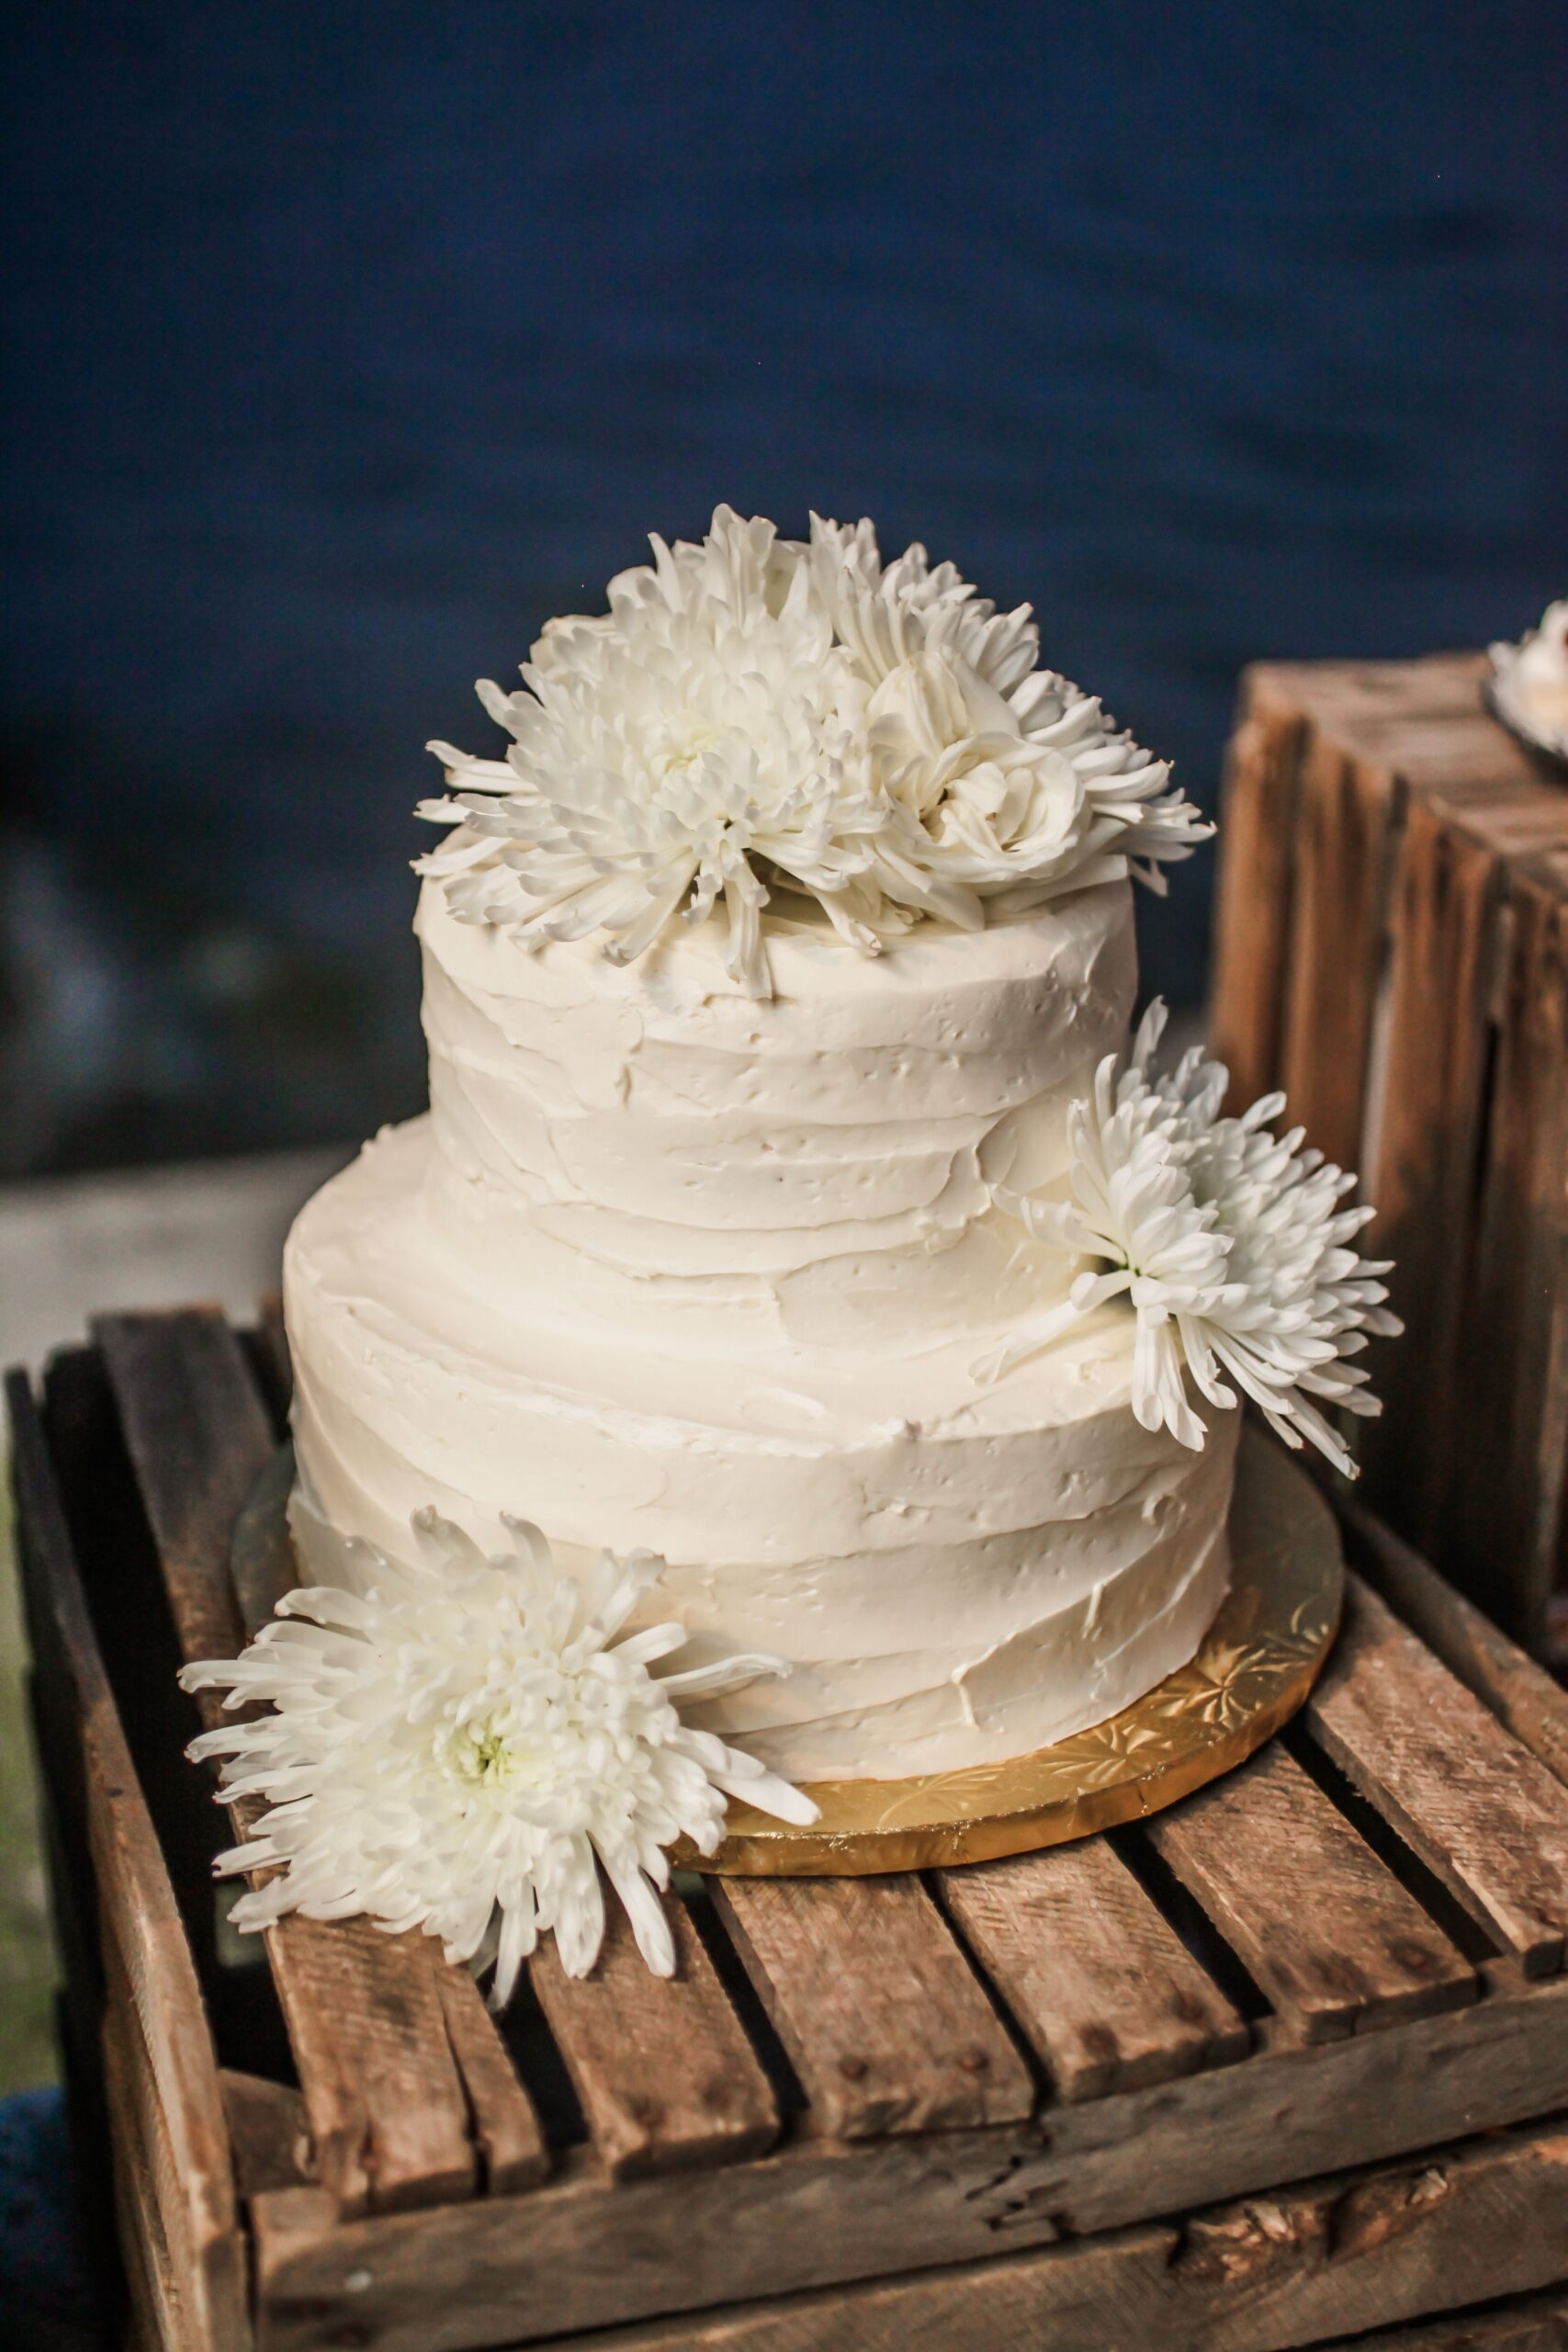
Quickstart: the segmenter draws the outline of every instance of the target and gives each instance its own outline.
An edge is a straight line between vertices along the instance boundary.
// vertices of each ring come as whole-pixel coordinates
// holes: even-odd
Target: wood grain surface
[[[772,2088],[683,1904],[671,1899],[667,1909],[677,1949],[677,1975],[667,1981],[651,1975],[619,1906],[610,1906],[601,1960],[588,1978],[568,1977],[549,1939],[530,1962],[530,1979],[582,2104],[599,2161],[613,2179],[732,2160],[761,2152],[778,2136],[779,2118]]]
[[[1475,1973],[1282,1745],[1275,1741],[1243,1767],[1148,1825],[1148,1838],[1190,1888],[1270,2004],[1281,2039],[1312,2042],[1460,2005],[1475,1997]]]
[[[1435,1874],[1532,1974],[1550,1974],[1562,1964],[1568,1917],[1568,1789],[1495,1720],[1372,1592],[1351,1576],[1341,1637],[1306,1708],[1307,1721],[1326,1751]]]
[[[919,1878],[897,1875],[844,1880],[716,1880],[715,1897],[733,1932],[758,1992],[807,2091],[811,2129],[841,2139],[1008,2121],[1029,2115],[1035,2096],[1030,2072]]]
[[[976,2263],[943,2260],[942,2241],[925,2237],[925,2267],[825,2297],[807,2290],[735,2312],[767,2288],[725,2296],[724,2285],[755,2269],[768,2213],[737,2196],[784,2160],[694,2179],[679,2222],[680,2290],[686,2306],[720,2305],[707,2320],[687,2315],[610,2340],[645,2346],[724,2344],[775,2352],[829,2346],[931,2347],[1056,2344],[1075,2347],[1173,2346],[1177,2352],[1270,2352],[1553,2282],[1568,2274],[1568,2137],[1550,2123],[1447,2148],[1441,2143],[1402,2163],[1258,2194],[1178,2222],[1150,2222],[1007,2256],[1005,2238]],[[264,2229],[258,2285],[274,2310],[276,2352],[327,2346],[348,2309],[381,2352],[460,2352],[464,2324],[490,2343],[546,2341],[551,2333],[614,2324],[640,2290],[645,2311],[676,2290],[672,2265],[658,2278],[636,2276],[651,2253],[649,2214],[623,2205],[625,2257],[617,2276],[614,2259],[543,2268],[536,2241],[526,2249],[527,2288],[479,2240],[484,2222],[501,2209],[472,2206],[414,2217],[427,2283],[420,2312],[410,2307],[406,2267],[385,2223],[353,2224],[339,2247],[336,2272]],[[817,2159],[812,2243],[821,2261],[843,2260],[860,2215],[839,2164]],[[461,2278],[468,2303],[463,2314],[442,2312],[438,2282]],[[369,2278],[353,2298],[328,2286],[346,2260]],[[651,2182],[618,2194],[639,2204],[660,2191]],[[889,2142],[886,2153],[911,2158],[919,2143]]]
[[[1468,1690],[1564,1784],[1568,1784],[1568,1690],[1513,1643],[1468,1599],[1437,1573],[1421,1555],[1360,1504],[1353,1488],[1328,1486],[1329,1496],[1347,1536],[1350,1558],[1363,1577]]]
[[[1072,2103],[1155,2084],[1244,2056],[1251,2043],[1247,2024],[1186,1948],[1107,1838],[1095,1838],[1032,1855],[942,1873],[942,1901],[1042,2061],[1057,2098]]]
[[[1298,790],[1308,725],[1297,701],[1277,692],[1266,673],[1253,672],[1244,679],[1240,711],[1227,755],[1223,795],[1224,820],[1216,888],[1211,988],[1214,1011],[1212,1047],[1231,1072],[1230,1110],[1240,1112],[1274,1084],[1280,1065]]]

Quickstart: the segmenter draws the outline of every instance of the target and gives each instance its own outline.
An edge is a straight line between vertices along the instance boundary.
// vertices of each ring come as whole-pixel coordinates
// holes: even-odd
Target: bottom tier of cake
[[[431,1504],[489,1547],[501,1542],[502,1512],[536,1521],[567,1562],[647,1544],[670,1563],[654,1613],[681,1617],[697,1641],[778,1654],[792,1670],[711,1703],[707,1721],[794,1778],[900,1778],[1027,1754],[1117,1713],[1191,1657],[1226,1589],[1225,1533],[1239,1416],[1220,1413],[1201,1453],[1138,1427],[1130,1408],[1131,1330],[1106,1313],[988,1388],[973,1379],[973,1339],[888,1352],[769,1348],[750,1357],[696,1353],[589,1323],[544,1321],[486,1279],[482,1261],[446,1245],[425,1210],[428,1122],[385,1134],[307,1207],[291,1237],[285,1272],[301,1484],[292,1516],[309,1574],[341,1574],[334,1531],[401,1553],[412,1512]]]

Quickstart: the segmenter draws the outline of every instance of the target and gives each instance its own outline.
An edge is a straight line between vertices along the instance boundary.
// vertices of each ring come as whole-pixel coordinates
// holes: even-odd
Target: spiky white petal
[[[705,1854],[717,1849],[729,1794],[793,1823],[815,1819],[816,1805],[753,1758],[682,1722],[679,1702],[786,1669],[774,1657],[734,1655],[665,1673],[662,1662],[686,1646],[685,1630],[671,1622],[621,1633],[665,1565],[646,1550],[622,1560],[606,1552],[582,1580],[557,1566],[546,1538],[525,1521],[507,1521],[513,1548],[488,1558],[461,1531],[429,1510],[414,1516],[412,1556],[400,1562],[364,1544],[350,1544],[355,1590],[321,1586],[292,1591],[240,1658],[190,1664],[179,1678],[186,1690],[225,1689],[228,1707],[265,1702],[273,1713],[206,1731],[189,1747],[193,1759],[220,1758],[223,1802],[257,1795],[270,1804],[245,1842],[218,1859],[220,1875],[277,1864],[278,1875],[240,1898],[231,1917],[241,1929],[260,1930],[293,1910],[319,1919],[368,1914],[391,1930],[417,1927],[441,1939],[450,1960],[495,1959],[493,2001],[503,2006],[540,1933],[553,1930],[567,1972],[583,1975],[596,1960],[605,1925],[599,1865],[624,1905],[649,1967],[670,1974],[675,1950],[659,1896],[669,1881],[665,1849],[685,1836]]]
[[[655,560],[611,582],[608,616],[549,622],[514,694],[480,681],[484,707],[514,738],[505,761],[477,760],[435,741],[453,791],[418,812],[458,829],[418,869],[440,879],[459,919],[503,927],[529,944],[606,933],[615,961],[635,959],[679,916],[700,922],[723,900],[732,977],[756,995],[770,988],[760,917],[771,882],[816,896],[845,941],[866,953],[925,915],[976,928],[991,898],[1036,900],[1133,871],[1159,887],[1155,861],[1182,857],[1211,830],[1168,785],[1168,769],[1109,726],[1097,702],[1036,663],[1039,637],[1027,606],[1001,616],[946,563],[932,569],[918,544],[884,568],[870,523],[848,528],[813,517],[810,544],[779,541],[772,524],[719,507],[703,544],[653,542]]]
[[[1145,1015],[1126,1064],[1111,1055],[1099,1066],[1091,1100],[1072,1105],[1070,1198],[1047,1200],[995,1189],[996,1203],[1046,1245],[1089,1259],[1059,1307],[1029,1324],[976,1367],[976,1376],[994,1379],[1109,1300],[1125,1296],[1135,1317],[1133,1409],[1140,1422],[1199,1449],[1207,1432],[1189,1396],[1186,1374],[1209,1404],[1234,1408],[1240,1389],[1292,1447],[1308,1439],[1348,1476],[1356,1467],[1317,1403],[1371,1416],[1381,1409],[1354,1358],[1371,1333],[1394,1335],[1403,1328],[1385,1306],[1388,1262],[1360,1260],[1350,1244],[1374,1210],[1341,1205],[1356,1181],[1304,1145],[1299,1126],[1278,1137],[1266,1125],[1285,1105],[1282,1094],[1266,1096],[1239,1118],[1219,1115],[1229,1074],[1193,1048],[1171,1074],[1151,1079],[1148,1068],[1166,1020],[1157,1001]]]

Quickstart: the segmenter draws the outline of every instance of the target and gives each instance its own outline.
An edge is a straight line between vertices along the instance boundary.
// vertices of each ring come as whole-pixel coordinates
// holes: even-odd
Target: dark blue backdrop
[[[406,862],[429,734],[483,743],[471,679],[509,672],[548,612],[590,603],[649,528],[693,534],[718,497],[800,530],[808,506],[877,518],[886,547],[920,535],[1004,601],[1034,600],[1050,660],[1095,686],[1212,801],[1237,666],[1257,654],[1401,653],[1516,632],[1568,585],[1568,17],[1553,0],[1470,6],[64,6],[9,14],[7,514],[14,562],[3,684],[11,809],[2,948],[12,1011],[0,1077],[13,1167],[355,1131],[418,1099]],[[1201,988],[1208,877],[1189,867],[1144,934],[1150,978],[1187,999]]]

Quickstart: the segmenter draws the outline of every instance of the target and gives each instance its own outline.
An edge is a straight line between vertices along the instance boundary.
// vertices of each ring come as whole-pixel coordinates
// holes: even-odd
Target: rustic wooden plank
[[[1359,1578],[1348,1577],[1346,1617],[1339,1641],[1307,1705],[1307,1722],[1326,1752],[1442,1883],[1516,1954],[1529,1974],[1548,1974],[1561,1966],[1568,1924],[1568,1790],[1486,1710]]]
[[[1374,1367],[1383,1414],[1359,1433],[1366,1494],[1375,1509],[1385,1495],[1395,1502],[1414,1540],[1429,1545],[1438,1532],[1460,1417],[1468,1411],[1468,1337],[1461,1323],[1478,1136],[1488,1054],[1489,1015],[1501,905],[1502,869],[1494,852],[1456,831],[1441,810],[1417,798],[1408,809],[1393,893],[1386,1018],[1362,1160],[1363,1190],[1379,1206],[1368,1253],[1394,1259],[1392,1301],[1406,1324],[1404,1340],[1378,1349]]]
[[[1145,1833],[1221,1930],[1274,2009],[1280,2039],[1312,2042],[1460,2005],[1476,1996],[1475,1973],[1284,1747],[1275,1741],[1242,1768],[1151,1821]]]
[[[183,1656],[187,1659],[233,1657],[245,1637],[228,1577],[228,1553],[234,1524],[251,1486],[276,1451],[271,1426],[237,1341],[218,1309],[101,1317],[93,1326],[109,1374],[130,1453],[157,1546]]]
[[[157,2107],[167,2150],[166,2188],[190,2259],[183,2288],[186,2321],[197,2343],[243,2347],[250,2340],[246,2279],[216,2063],[200,1994],[173,1892],[103,1669],[49,1454],[28,1382],[17,1374],[6,1381],[17,1532],[33,1612],[49,1625],[43,1646],[54,1672],[67,1675],[76,1703],[83,1768],[81,1792],[104,1959],[125,2023],[137,2019],[139,2082],[144,2098]]]
[[[367,1918],[321,1923],[295,1916],[266,1931],[269,1953],[305,2098],[321,2179],[344,2211],[400,2211],[472,2193],[477,2171],[463,2083],[446,2037],[437,1982],[438,1951],[418,1929],[390,1938]]]
[[[1420,2320],[1410,2326],[1340,2339],[1314,2352],[1568,2352],[1568,2290],[1556,2285],[1540,2292],[1510,2297],[1506,2301],[1438,2319]]]
[[[1232,1108],[1244,1107],[1276,1084],[1280,1061],[1285,962],[1290,923],[1296,793],[1307,729],[1298,703],[1271,690],[1268,673],[1254,670],[1244,677],[1239,721],[1227,755],[1218,848],[1212,981],[1213,1051],[1231,1072]]]
[[[381,2352],[454,2352],[474,2341],[525,2343],[620,2323],[650,2311],[688,2313],[775,2294],[784,2279],[800,2290],[755,2315],[777,2327],[832,2306],[811,2292],[832,2265],[858,2264],[871,2297],[897,2296],[889,2334],[797,2336],[796,2343],[949,2347],[966,2343],[942,2295],[967,2294],[984,2274],[989,2344],[1203,2347],[1203,2352],[1264,2352],[1552,2282],[1568,2268],[1568,2143],[1559,2123],[1449,2148],[1437,2143],[1404,2163],[1281,2189],[1187,2224],[1145,2223],[1004,2256],[1026,2242],[987,2223],[1032,2188],[1032,2160],[1021,2151],[994,2192],[964,2167],[964,2138],[892,2139],[872,2152],[812,2147],[683,2181],[637,2183],[595,2201],[570,2186],[531,2198],[526,2234],[507,2223],[509,2208],[481,2202],[418,2215],[397,2232],[377,2220],[347,2225],[328,2246],[274,2228],[264,2205],[258,2215],[257,2291],[276,2352],[331,2344],[334,2325],[356,2324]],[[1374,2043],[1352,2041],[1273,2062],[1305,2076],[1341,2058],[1365,2061]],[[1234,2069],[1137,2095],[1156,2104],[1215,2090]],[[890,2279],[885,2259],[890,2230],[929,2267]],[[1207,2134],[1188,2151],[1199,2199],[1217,2149]],[[674,2343],[701,2343],[700,2320],[670,2319]],[[957,2251],[959,2214],[967,2215],[969,2257]],[[1456,2022],[1444,2017],[1410,2030],[1431,2034]],[[359,2291],[344,2293],[344,2276],[369,2274]],[[896,2185],[902,2197],[898,2222],[887,2211]],[[1085,2284],[1084,2265],[1108,2265]]]
[[[1287,1092],[1291,1120],[1303,1124],[1314,1145],[1344,1168],[1356,1168],[1361,1140],[1368,1066],[1379,980],[1391,848],[1403,808],[1403,788],[1389,769],[1375,762],[1358,759],[1321,734],[1311,741],[1303,759],[1296,846],[1295,883],[1279,1081]]]
[[[548,2175],[550,2155],[543,2127],[529,2096],[518,2077],[472,1976],[466,1969],[443,1962],[435,1977],[445,2026],[470,2105],[472,2132],[484,2161],[484,2185],[491,2194],[512,2193],[533,2186]]]
[[[650,1974],[618,1905],[610,1910],[601,1958],[591,1976],[572,1980],[562,1969],[552,1940],[530,1962],[530,1979],[583,2107],[598,2162],[614,2179],[735,2161],[771,2146],[781,2128],[772,2087],[684,1905],[671,1898],[667,1909],[677,1949],[677,1974],[667,1981]]]
[[[1273,2352],[1313,2333],[1316,2352],[1337,2352],[1315,2331],[1330,2312],[1336,2327],[1355,2327],[1354,2352],[1560,2352],[1568,2336],[1557,2324],[1568,2303],[1557,2288],[1453,2324],[1431,2319],[1368,2336],[1359,2323],[1409,2313],[1429,2292],[1439,2305],[1454,2300],[1443,2250],[1446,2229],[1506,2214],[1530,2227],[1546,2208],[1565,2161],[1561,2146],[1536,2140],[1490,2155],[1456,2152],[1418,2169],[1313,2184],[1273,2199],[1197,2217],[1185,2227],[1119,2233],[1110,2241],[790,2300],[786,2304],[738,2306],[694,2324],[680,2318],[577,2339],[581,2352],[991,2352],[994,2346],[1046,2345],[1128,2352],[1151,2343],[1168,2352]],[[1565,2237],[1554,2216],[1542,2245],[1522,2259],[1486,2249],[1460,2267],[1472,2283],[1502,2276],[1534,2278]]]
[[[1463,1316],[1464,1348],[1476,1374],[1466,1388],[1463,1442],[1456,1446],[1438,1565],[1529,1649],[1543,1647],[1562,1538],[1568,1447],[1568,854],[1517,865],[1511,878],[1512,949],[1503,994],[1491,1116],[1483,1170],[1473,1271]]]
[[[1482,1611],[1436,1572],[1420,1555],[1359,1504],[1353,1490],[1325,1477],[1324,1484],[1346,1533],[1348,1556],[1368,1583],[1449,1669],[1560,1781],[1568,1785],[1568,1690],[1502,1634]]]
[[[130,2306],[130,2341],[153,2352],[224,2352],[205,2326],[204,2315],[182,2290],[182,2267],[165,2235],[164,2215],[152,2162],[143,2144],[132,2095],[134,2059],[130,2047],[130,2030],[122,2008],[107,2011],[103,2024],[102,2056],[106,2087],[117,2125],[111,2160],[115,2220]]]
[[[1043,2064],[1057,2098],[1072,2102],[1153,2084],[1244,2056],[1251,2044],[1247,2025],[1180,1941],[1108,1839],[1100,1837],[1010,1860],[944,1872],[941,1880],[945,1905]]]
[[[268,1953],[299,2073],[323,2184],[348,2211],[374,2206],[393,2210],[471,2193],[477,2175],[468,2098],[444,2026],[434,1944],[417,1932],[390,1938],[365,1919],[322,1924],[295,1916],[267,1932]],[[247,1492],[275,1454],[271,1426],[240,1344],[216,1310],[104,1317],[98,1331],[185,1658],[235,1655],[244,1632],[229,1575],[229,1545]],[[205,1721],[218,1719],[220,1694],[207,1691],[199,1702]],[[236,1807],[236,1827],[251,1816]]]
[[[999,2299],[987,2265],[963,2278],[890,2282],[885,2287],[815,2295],[784,2311],[751,2305],[712,2315],[705,2322],[671,2321],[579,2338],[573,2352],[875,2352],[878,2346],[931,2346],[931,2352],[991,2352],[1000,2340],[992,2330]],[[1556,2287],[1464,2313],[1315,2344],[1311,2352],[1568,2352],[1568,2293]],[[1161,2333],[1150,2338],[1140,2312],[1128,2313],[1137,2334],[1096,2334],[1093,2352],[1132,2352],[1151,2340],[1163,2346],[1168,2339]],[[1130,2272],[1145,2250],[1141,2240],[1123,2238],[1105,2253]],[[1054,2310],[1050,2335],[1037,2343],[1062,2344]],[[1267,2352],[1288,2339],[1271,2336]]]
[[[344,2316],[344,2264],[368,2268],[388,2308],[404,2312],[415,2344],[430,2346],[445,2299],[424,2288],[459,2267],[468,2286],[466,2316],[481,2315],[498,2341],[528,2326],[542,2334],[898,2271],[917,2244],[929,2262],[969,2260],[1050,2241],[1063,2232],[1081,2237],[1356,2162],[1381,2162],[1452,2135],[1555,2112],[1568,2104],[1568,1984],[1558,1983],[1370,2036],[1275,2054],[1122,2097],[1055,2109],[1043,2124],[850,2143],[807,2140],[748,2165],[626,2184],[605,2197],[596,2166],[580,2159],[528,2200],[525,2241],[503,2204],[485,2202],[391,2221],[370,2219],[320,2245],[324,2222],[305,2190],[256,2203],[258,2290],[265,2301],[324,2298],[323,2331]]]
[[[957,2128],[1026,2117],[1033,2102],[1033,2086],[1027,2068],[928,1894],[913,1875],[853,1880],[716,1880],[714,1893],[760,1996],[806,2089],[811,2130],[839,2138]]]

